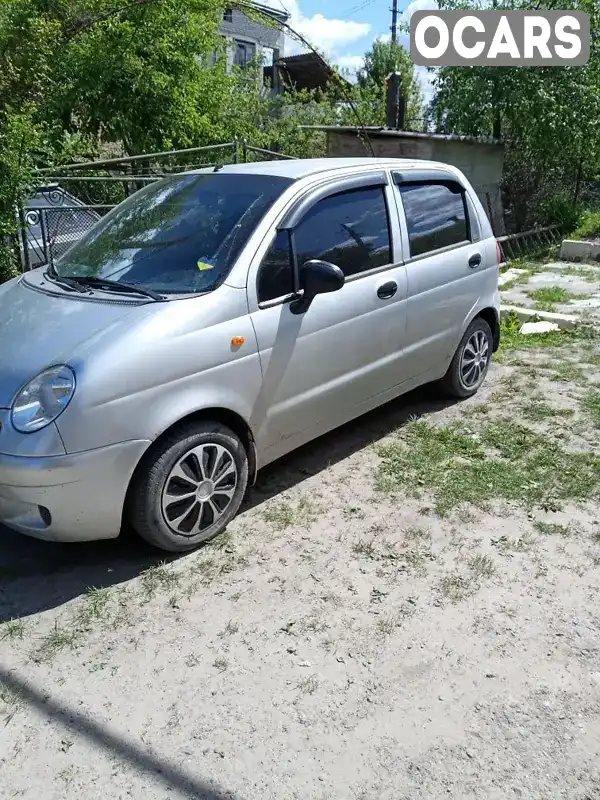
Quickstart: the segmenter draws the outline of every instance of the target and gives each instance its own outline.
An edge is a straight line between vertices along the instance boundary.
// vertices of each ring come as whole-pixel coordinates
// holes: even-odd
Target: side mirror
[[[345,281],[344,273],[337,265],[321,260],[309,260],[302,265],[299,276],[300,286],[303,292],[303,296],[292,302],[290,309],[293,313],[301,313],[307,310],[314,299],[318,294],[333,292],[342,288]]]

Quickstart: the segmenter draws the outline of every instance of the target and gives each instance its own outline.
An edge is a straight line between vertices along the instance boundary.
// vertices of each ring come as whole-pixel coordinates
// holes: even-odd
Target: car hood
[[[0,408],[8,408],[19,389],[46,367],[61,363],[71,363],[81,355],[82,348],[92,340],[110,336],[116,326],[121,326],[126,318],[129,326],[131,316],[147,315],[154,304],[103,301],[64,292],[44,279],[41,271],[36,270],[21,278],[14,279],[0,286]]]

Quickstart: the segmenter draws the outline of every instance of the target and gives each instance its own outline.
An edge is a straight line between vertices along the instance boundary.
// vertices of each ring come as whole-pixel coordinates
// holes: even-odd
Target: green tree
[[[103,143],[116,143],[130,154],[204,143],[219,138],[224,130],[219,118],[232,82],[220,60],[213,64],[209,57],[222,46],[217,30],[223,9],[222,0],[3,0],[0,6],[0,156],[3,167],[0,207],[0,234],[4,241],[15,233],[15,201],[29,184],[25,178],[36,165],[61,162],[61,156],[71,158],[80,151],[93,157]],[[1,259],[5,276],[11,252],[4,243]]]
[[[366,115],[368,123],[384,125],[386,121],[386,96],[385,81],[390,72],[400,72],[402,76],[402,84],[406,105],[405,119],[407,127],[420,127],[419,123],[423,116],[423,97],[413,63],[407,50],[400,43],[377,39],[365,55],[364,67],[358,71],[357,98],[362,113]]]
[[[600,149],[600,9],[596,0],[563,0],[541,4],[545,8],[575,9],[585,11],[590,15],[592,38],[589,63],[582,67],[548,67],[522,68],[494,67],[444,67],[439,70],[435,83],[435,98],[429,111],[440,131],[479,136],[494,136],[503,138],[506,147],[504,192],[506,205],[518,229],[537,223],[551,224],[562,221],[568,226],[573,222],[575,192],[580,178],[597,171]],[[540,10],[537,0],[499,0],[498,10]],[[442,8],[481,8],[481,3],[471,0],[439,0]]]

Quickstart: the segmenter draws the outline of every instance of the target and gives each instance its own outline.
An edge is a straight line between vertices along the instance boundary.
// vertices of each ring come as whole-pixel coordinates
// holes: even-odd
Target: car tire
[[[477,317],[472,321],[462,338],[446,374],[441,382],[441,387],[446,395],[458,398],[467,398],[474,395],[480,388],[488,371],[493,349],[493,336],[489,324],[482,317]]]
[[[132,484],[128,506],[129,521],[136,532],[153,546],[169,552],[184,552],[192,550],[222,532],[235,516],[242,502],[248,483],[248,456],[240,438],[226,426],[212,421],[188,422],[176,428],[151,449],[142,463]]]

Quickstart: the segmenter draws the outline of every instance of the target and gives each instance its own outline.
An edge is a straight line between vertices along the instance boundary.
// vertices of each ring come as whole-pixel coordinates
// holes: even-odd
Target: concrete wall
[[[503,145],[431,136],[424,134],[411,135],[408,131],[397,134],[380,134],[368,132],[376,157],[411,158],[439,161],[455,166],[463,172],[472,185],[482,203],[491,222],[495,235],[502,235],[505,231],[500,189],[503,169]],[[328,155],[332,157],[365,156],[365,148],[355,132],[349,131],[329,131],[327,132],[328,140]]]

